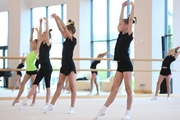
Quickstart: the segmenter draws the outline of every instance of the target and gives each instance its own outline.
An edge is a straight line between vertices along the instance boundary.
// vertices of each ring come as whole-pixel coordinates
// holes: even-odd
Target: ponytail
[[[52,29],[49,29],[49,38],[50,40],[52,36],[51,33]]]
[[[75,24],[75,22],[70,19],[68,21],[68,25],[66,26],[68,30],[72,32],[73,35],[76,31]]]
[[[124,24],[129,24],[129,20],[130,14],[127,19],[123,19],[123,21],[126,23]],[[133,24],[137,24],[137,17],[134,17],[132,23]]]

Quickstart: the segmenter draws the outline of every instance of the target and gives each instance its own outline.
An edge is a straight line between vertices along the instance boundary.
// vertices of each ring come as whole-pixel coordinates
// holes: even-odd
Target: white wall
[[[38,7],[47,6],[58,5],[63,4],[67,4],[69,2],[70,4],[73,4],[73,2],[76,3],[74,2],[78,3],[79,0],[70,0],[70,1],[70,3],[69,1],[69,0],[34,0],[30,0],[30,8]]]
[[[0,0],[0,11],[7,11],[8,9],[8,0]]]

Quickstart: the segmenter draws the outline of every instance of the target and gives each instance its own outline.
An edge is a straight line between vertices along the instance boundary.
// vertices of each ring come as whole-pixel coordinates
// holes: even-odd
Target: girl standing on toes
[[[87,95],[91,96],[92,94],[93,87],[93,83],[95,83],[97,92],[95,95],[99,95],[99,90],[97,82],[97,78],[98,72],[96,71],[91,71],[92,74],[90,84],[91,82],[90,93]],[[92,69],[96,69],[97,64],[101,63],[100,62],[100,60],[96,60],[94,61],[93,61],[90,68]],[[106,52],[102,54],[98,54],[97,58],[103,58],[106,54],[107,56],[108,52]]]
[[[23,80],[21,84],[21,87],[17,96],[13,102],[12,104],[13,106],[17,103],[18,103],[21,96],[24,90],[25,85],[30,78],[31,78],[32,82],[34,82],[37,72],[37,69],[35,65],[35,61],[37,57],[38,53],[37,44],[38,40],[37,39],[33,40],[33,38],[34,28],[32,28],[30,40],[30,43],[32,51],[27,55],[26,60],[26,74],[24,76]],[[33,100],[31,106],[35,104],[36,95],[36,91],[33,95]]]
[[[180,53],[180,50],[178,53],[178,50],[180,47],[177,47],[177,48],[169,50],[169,53],[168,51],[167,55],[163,61],[162,66],[158,80],[156,88],[155,96],[150,100],[157,100],[157,98],[160,87],[161,84],[164,79],[165,77],[166,79],[167,92],[168,94],[167,99],[170,100],[171,100],[170,97],[170,89],[171,91],[170,87],[171,71],[170,66],[172,62],[176,60],[176,59]]]
[[[125,86],[127,94],[127,106],[125,115],[123,119],[125,120],[129,120],[130,118],[130,111],[132,103],[133,98],[132,94],[131,85],[132,76],[133,66],[132,66],[128,51],[130,44],[133,39],[132,25],[135,21],[134,20],[134,3],[132,2],[128,3],[127,1],[122,4],[122,8],[120,16],[119,24],[118,26],[119,36],[118,36],[115,48],[115,51],[114,60],[117,61],[118,66],[117,69],[114,79],[113,85],[112,85],[110,94],[107,100],[104,105],[95,118],[95,120],[99,119],[101,116],[105,115],[105,113],[108,107],[111,105],[115,98],[118,92],[118,90],[121,84],[123,79],[124,79]],[[127,19],[123,19],[123,15],[125,6],[127,6],[129,4],[132,6],[130,15]]]
[[[16,80],[12,92],[12,93],[18,84],[20,85],[21,83],[22,72],[21,71],[17,71],[17,76],[16,76]],[[22,69],[24,67],[25,59],[21,59],[21,63],[17,66],[17,69]],[[23,53],[23,57],[24,57],[24,53]],[[21,87],[21,86],[20,87]]]
[[[38,42],[39,56],[39,60],[40,68],[38,72],[37,76],[29,93],[25,99],[21,104],[20,109],[22,109],[22,107],[27,105],[29,100],[36,90],[39,84],[43,77],[45,78],[46,90],[46,101],[45,105],[43,109],[46,109],[49,103],[50,95],[50,82],[51,78],[52,68],[49,57],[49,53],[51,48],[51,43],[49,39],[51,39],[51,33],[49,32],[53,31],[50,29],[49,31],[48,19],[44,18],[43,18],[46,22],[46,31],[42,33],[42,19],[40,19],[40,24],[38,34]]]
[[[51,101],[51,103],[44,112],[45,113],[46,113],[54,109],[54,105],[56,101],[60,95],[62,88],[63,85],[66,78],[67,77],[69,81],[69,85],[71,93],[71,105],[70,109],[69,114],[71,114],[75,113],[74,108],[76,96],[76,89],[75,84],[76,80],[75,78],[76,70],[74,62],[72,58],[73,58],[73,54],[74,48],[77,42],[76,38],[73,36],[76,31],[74,24],[74,22],[70,20],[68,21],[68,25],[66,26],[60,18],[60,17],[55,14],[51,14],[52,18],[54,18],[58,27],[58,28],[65,39],[66,39],[64,43],[63,42],[62,60],[62,66],[60,70],[59,80],[57,86],[57,88]]]

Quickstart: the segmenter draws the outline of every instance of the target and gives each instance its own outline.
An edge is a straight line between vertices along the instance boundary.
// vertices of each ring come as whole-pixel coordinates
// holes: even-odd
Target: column
[[[29,52],[30,48],[29,40],[30,34],[30,8],[28,7],[29,3],[28,2],[30,1],[20,0],[9,0],[8,2],[9,20],[9,33],[8,50],[8,56],[22,56],[22,53],[25,52]],[[19,60],[8,60],[8,64],[9,68],[16,68],[19,63]],[[12,87],[15,81],[15,78],[16,72],[14,72],[13,77],[12,76],[9,80],[9,88],[13,88]]]
[[[162,58],[161,35],[162,37],[164,34],[164,0],[147,0],[149,1],[141,0],[135,0],[135,15],[137,18],[137,25],[135,25],[134,39],[135,49],[135,59],[139,58],[144,59]],[[151,93],[155,90],[156,82],[158,78],[159,72],[135,72],[135,93],[143,93],[141,92]],[[135,61],[134,64],[134,69],[137,70],[160,70],[161,66],[161,62],[141,61]],[[141,90],[140,84],[144,84],[145,85]]]

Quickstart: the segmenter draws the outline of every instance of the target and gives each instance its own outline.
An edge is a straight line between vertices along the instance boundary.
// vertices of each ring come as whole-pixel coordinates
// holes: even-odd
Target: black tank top
[[[51,44],[48,46],[45,42],[45,45],[43,42],[40,46],[39,53],[39,64],[41,64],[50,63],[49,54],[51,48]]]
[[[75,37],[73,37],[73,40],[71,40],[67,38],[63,44],[62,57],[62,65],[67,65],[72,64],[72,61],[74,60],[72,60],[74,48],[77,43],[77,41]]]
[[[101,63],[99,62],[101,61],[93,61],[90,68],[92,69],[96,69],[97,64]]]
[[[38,70],[39,68],[39,62],[38,58],[35,62],[35,65]]]
[[[175,61],[175,57],[170,55],[171,56],[166,56],[164,60],[163,61],[162,66],[169,68],[170,68],[170,64],[174,61]]]
[[[120,32],[118,37],[117,40],[114,51],[114,60],[119,61],[130,61],[129,54],[129,48],[130,44],[133,39],[133,33],[130,35],[127,34],[129,33],[123,34],[121,33],[123,32]]]
[[[17,68],[21,68],[20,69],[24,67],[24,65],[25,64],[21,63],[17,66]]]

